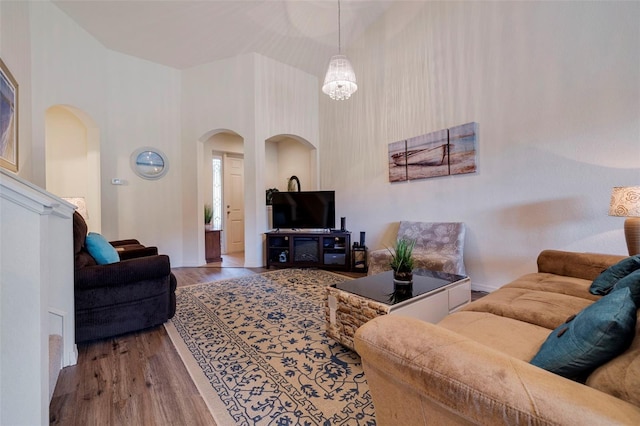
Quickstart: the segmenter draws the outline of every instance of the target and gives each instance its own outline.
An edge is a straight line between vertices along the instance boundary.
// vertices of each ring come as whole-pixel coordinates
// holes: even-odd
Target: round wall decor
[[[133,171],[139,176],[145,179],[150,179],[152,180],[162,178],[167,172],[169,167],[168,160],[165,154],[156,148],[148,147],[142,147],[133,152],[130,159]]]

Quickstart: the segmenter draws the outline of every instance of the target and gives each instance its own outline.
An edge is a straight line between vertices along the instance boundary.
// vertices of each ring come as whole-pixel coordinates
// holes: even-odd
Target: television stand
[[[266,267],[291,268],[291,267],[331,269],[349,271],[351,266],[350,244],[351,232],[336,232],[295,230],[285,231],[276,230],[266,233],[267,259]]]

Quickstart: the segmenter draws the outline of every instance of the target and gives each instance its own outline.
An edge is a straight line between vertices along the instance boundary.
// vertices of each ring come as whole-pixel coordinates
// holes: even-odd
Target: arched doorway
[[[202,164],[202,172],[199,177],[199,198],[203,200],[203,205],[211,207],[212,220],[210,224],[205,226],[205,259],[208,264],[223,267],[244,267],[245,234],[244,175],[244,139],[235,132],[227,129],[219,129],[207,133],[200,138],[203,147]]]
[[[46,175],[45,186],[47,190],[61,197],[78,199],[78,203],[84,202],[85,206],[83,213],[89,229],[95,232],[101,232],[100,150],[100,140],[98,127],[93,119],[80,109],[66,105],[56,105],[47,109],[45,113],[45,163]]]

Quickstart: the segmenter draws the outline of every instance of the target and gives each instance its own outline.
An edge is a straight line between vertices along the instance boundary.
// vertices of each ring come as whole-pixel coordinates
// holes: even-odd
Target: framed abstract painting
[[[2,60],[0,58],[0,166],[5,168],[14,172],[18,172],[18,84]]]

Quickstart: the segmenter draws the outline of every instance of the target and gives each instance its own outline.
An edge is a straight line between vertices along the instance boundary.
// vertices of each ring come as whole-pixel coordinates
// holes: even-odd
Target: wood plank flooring
[[[61,371],[50,405],[50,425],[76,425],[80,426],[101,425],[195,425],[216,425],[162,325],[151,329],[109,339],[78,345],[78,363]],[[254,274],[267,271],[263,268],[225,268],[204,267],[200,268],[173,268],[179,286],[182,286]]]
[[[163,326],[109,339],[78,345],[78,363],[61,371],[50,405],[50,425],[104,426],[109,425],[142,425],[157,426],[170,425],[209,426],[215,424],[204,401],[199,394]],[[223,268],[207,266],[199,268],[172,268],[180,286],[250,275],[267,271],[263,268]],[[363,275],[348,273],[346,275],[358,277]]]

